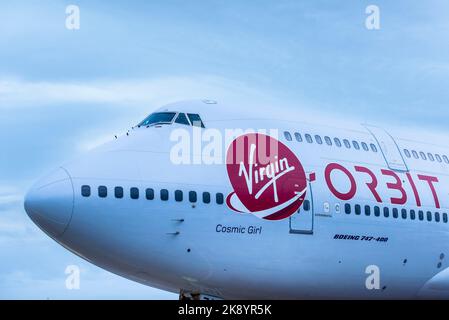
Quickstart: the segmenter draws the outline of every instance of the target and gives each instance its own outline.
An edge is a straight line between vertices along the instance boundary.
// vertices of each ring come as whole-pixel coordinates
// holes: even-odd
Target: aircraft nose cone
[[[25,197],[24,207],[26,212],[33,222],[37,225],[45,232],[51,236],[56,237],[62,236],[69,224],[72,216],[74,204],[74,192],[71,178],[65,169],[60,168],[37,182],[28,192]]]

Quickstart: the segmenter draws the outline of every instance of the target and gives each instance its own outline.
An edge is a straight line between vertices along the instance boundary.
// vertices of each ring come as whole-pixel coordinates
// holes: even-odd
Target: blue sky
[[[97,268],[70,254],[47,237],[30,222],[22,207],[23,195],[35,179],[62,162],[127,129],[161,104],[183,99],[208,98],[230,100],[257,113],[257,103],[304,110],[304,117],[313,112],[393,126],[412,126],[427,131],[447,131],[449,92],[449,3],[445,1],[264,1],[205,0],[181,1],[66,1],[26,0],[0,4],[0,171],[0,298],[76,299],[81,298],[177,298],[172,295],[125,280]],[[64,269],[70,264],[78,264],[82,269],[80,290],[66,290]],[[81,15],[81,29],[76,31],[65,29],[65,7],[70,4],[79,5]],[[372,3],[380,7],[381,30],[366,30],[365,25],[365,7]]]

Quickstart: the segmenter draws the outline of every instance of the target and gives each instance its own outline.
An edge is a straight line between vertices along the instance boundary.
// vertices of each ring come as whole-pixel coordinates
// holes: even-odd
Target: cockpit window
[[[190,126],[190,125],[189,121],[184,113],[179,113],[177,117],[175,122],[179,124],[187,125]]]
[[[197,114],[192,114],[188,113],[187,116],[188,114],[189,119],[193,126],[195,126],[205,128],[205,127],[199,115]]]
[[[175,112],[157,112],[159,113],[154,113],[150,115],[143,121],[138,125],[141,126],[146,126],[161,123],[159,124],[164,124],[171,123],[173,119],[176,114]]]

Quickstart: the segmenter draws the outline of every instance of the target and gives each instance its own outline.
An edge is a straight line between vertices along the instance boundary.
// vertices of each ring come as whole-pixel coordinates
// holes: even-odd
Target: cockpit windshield
[[[138,126],[149,126],[159,124],[170,124],[174,123],[190,126],[195,126],[205,128],[204,124],[199,115],[198,114],[171,112],[157,112],[150,115],[141,122]],[[174,120],[176,116],[176,120]]]
[[[167,124],[171,123],[176,114],[175,112],[157,112],[159,113],[154,113],[150,115],[139,124],[139,126],[147,126],[155,124]]]

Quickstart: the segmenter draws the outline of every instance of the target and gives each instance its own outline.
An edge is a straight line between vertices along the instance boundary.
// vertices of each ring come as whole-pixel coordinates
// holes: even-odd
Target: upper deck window
[[[202,127],[200,128],[205,128],[204,124],[201,119],[199,115],[197,114],[191,114],[189,113],[187,114],[190,121],[193,126]]]
[[[286,140],[288,141],[292,141],[292,137],[290,133],[286,131],[285,130],[284,135]]]
[[[157,124],[168,124],[172,122],[176,114],[175,112],[157,112],[159,113],[154,113],[150,115],[143,121],[138,125],[140,126],[145,126]]]
[[[334,138],[335,145],[338,147],[341,147],[341,143],[340,139],[336,138]]]
[[[313,142],[312,138],[310,134],[305,134],[306,141],[309,143],[313,143]]]
[[[295,132],[294,135],[296,139],[298,142],[302,142],[303,140],[301,134],[297,132]]]

